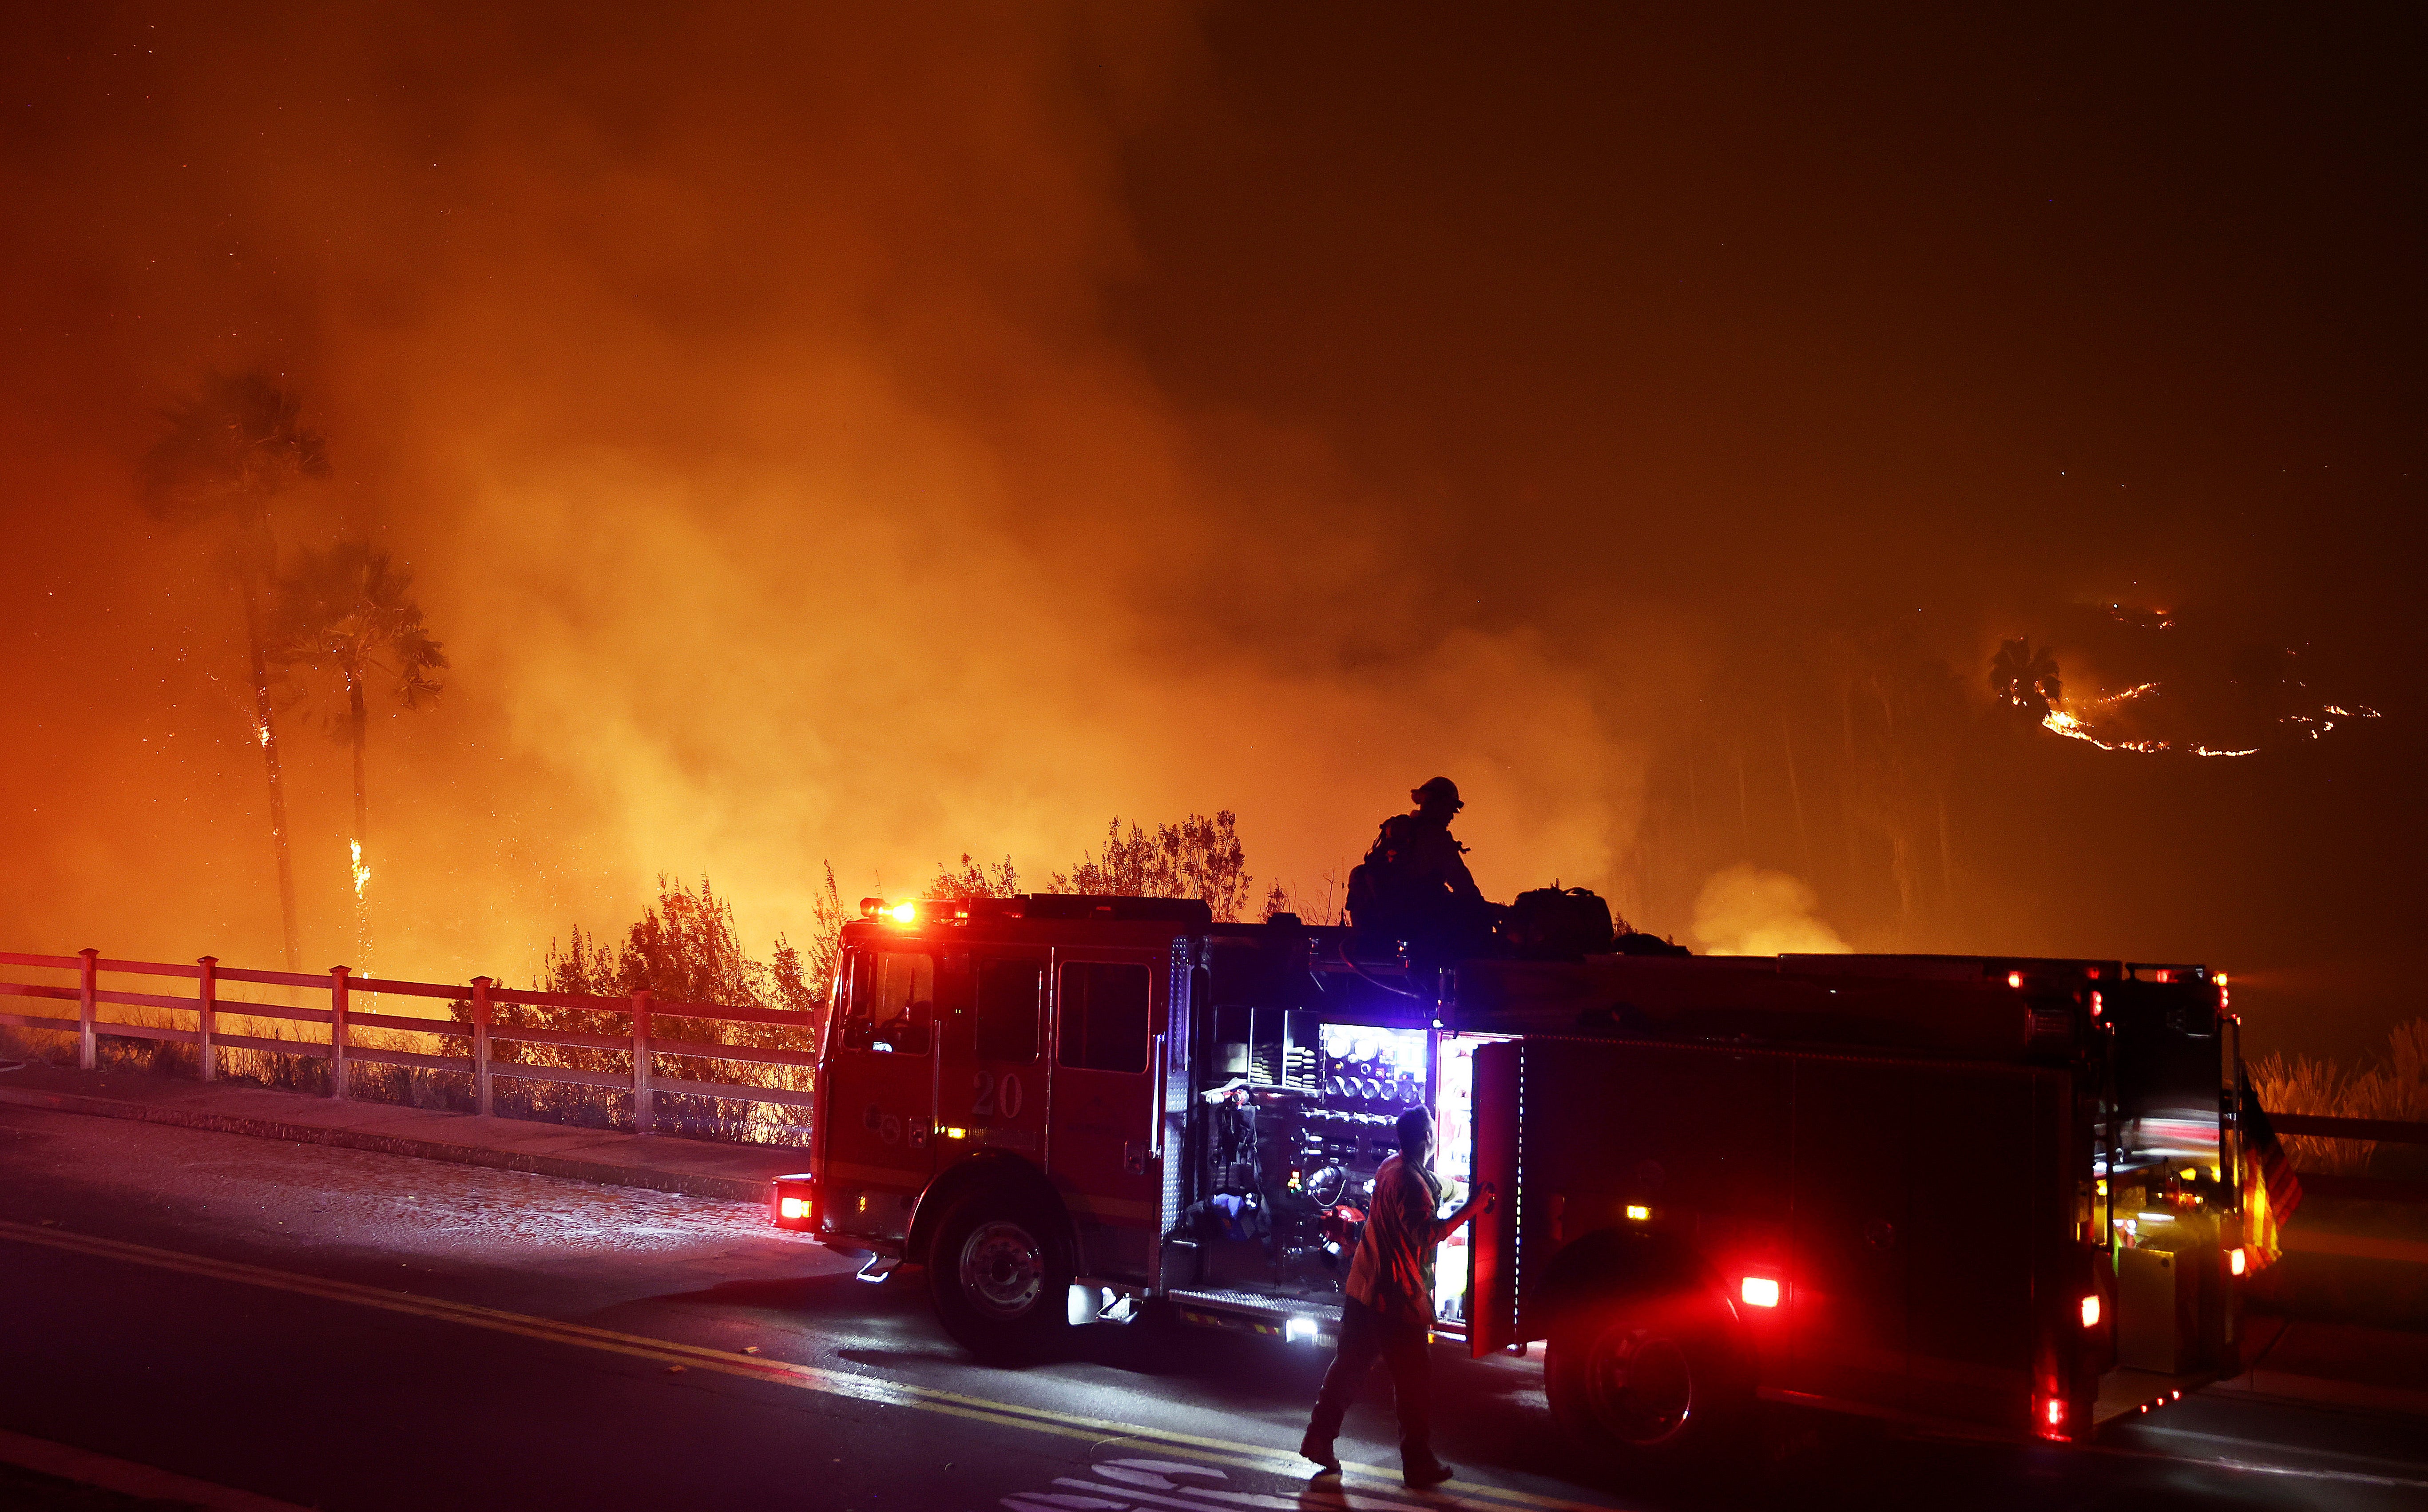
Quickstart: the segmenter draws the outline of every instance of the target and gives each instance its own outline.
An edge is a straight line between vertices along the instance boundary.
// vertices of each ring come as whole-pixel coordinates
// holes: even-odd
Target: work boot
[[[1430,1460],[1424,1463],[1408,1465],[1403,1468],[1403,1482],[1411,1487],[1420,1489],[1438,1486],[1453,1478],[1454,1473],[1452,1468],[1436,1460]]]
[[[1299,1452],[1302,1456],[1317,1464],[1321,1474],[1339,1474],[1342,1469],[1331,1438],[1319,1438],[1312,1426],[1303,1438]]]

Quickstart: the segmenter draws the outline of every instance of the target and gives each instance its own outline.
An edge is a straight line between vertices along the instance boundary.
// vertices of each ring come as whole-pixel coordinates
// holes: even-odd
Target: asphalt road
[[[1436,1371],[1441,1452],[1461,1472],[1444,1495],[1399,1487],[1386,1392],[1379,1381],[1351,1418],[1342,1451],[1379,1473],[1309,1487],[1292,1451],[1325,1357],[1313,1351],[1145,1323],[1084,1330],[1065,1360],[1013,1372],[970,1364],[933,1324],[913,1273],[870,1286],[841,1257],[767,1228],[757,1207],[75,1115],[0,1109],[0,1428],[299,1504],[333,1508],[894,1508],[1084,1512],[1237,1507],[2417,1507],[2428,1502],[2428,1449],[2417,1421],[2196,1397],[2093,1447],[1992,1446],[1917,1439],[1829,1419],[1779,1416],[1745,1463],[1661,1484],[1616,1484],[1557,1439],[1531,1363],[1441,1356]],[[0,1471],[0,1506],[135,1505]]]

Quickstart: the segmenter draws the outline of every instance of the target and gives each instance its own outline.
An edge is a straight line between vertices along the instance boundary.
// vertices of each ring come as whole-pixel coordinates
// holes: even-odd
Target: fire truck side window
[[[1058,1060],[1064,1066],[1136,1074],[1148,1068],[1150,1000],[1148,968],[1140,963],[1066,962],[1061,966],[1058,1026]]]
[[[1040,1049],[1042,1009],[1045,982],[1043,963],[1035,961],[980,960],[977,966],[976,1055],[981,1060],[1027,1062],[1035,1060]]]
[[[844,1035],[845,1047],[925,1056],[930,1047],[934,1012],[935,963],[929,955],[901,952],[874,952],[856,955],[852,967],[850,997]]]

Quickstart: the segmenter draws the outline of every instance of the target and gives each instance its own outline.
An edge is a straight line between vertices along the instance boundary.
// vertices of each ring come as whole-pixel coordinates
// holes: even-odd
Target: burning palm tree
[[[366,760],[369,702],[374,692],[414,710],[436,698],[448,661],[423,624],[423,612],[410,595],[411,576],[386,552],[357,539],[304,554],[281,583],[273,656],[284,667],[320,673],[324,687],[343,693],[344,705],[330,720],[352,746],[354,820],[350,845],[360,960],[367,969],[370,949]]]
[[[2051,649],[2044,646],[2035,652],[2026,636],[2004,641],[1990,668],[1990,682],[1994,696],[2006,706],[2026,712],[2036,720],[2043,720],[2062,704],[2062,688],[2059,667]]]
[[[266,763],[287,969],[300,970],[299,932],[282,768],[276,738],[266,644],[266,593],[278,567],[270,507],[276,498],[307,478],[325,477],[329,472],[324,437],[301,426],[299,400],[258,373],[208,378],[196,395],[167,412],[168,428],[142,459],[145,505],[156,518],[181,525],[210,527],[220,534],[223,563],[238,588],[245,631],[252,722]]]

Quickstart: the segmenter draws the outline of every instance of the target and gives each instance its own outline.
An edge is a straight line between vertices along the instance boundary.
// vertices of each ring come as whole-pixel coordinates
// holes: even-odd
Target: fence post
[[[79,986],[78,1034],[78,1069],[90,1071],[97,1068],[96,1028],[97,1004],[97,947],[86,947],[79,952],[81,959]]]
[[[652,1132],[653,1113],[649,1038],[651,992],[643,990],[631,994],[633,1041],[632,1059],[633,1124],[635,1132],[645,1134]]]
[[[331,1096],[343,1101],[350,1096],[347,1047],[350,968],[340,965],[331,968],[331,1051],[330,1055]]]
[[[207,1081],[216,1079],[216,1062],[214,1041],[216,1030],[216,956],[197,958],[201,970],[198,987],[198,1059],[201,1080]]]
[[[489,994],[494,979],[486,976],[472,978],[472,1052],[476,1114],[489,1117],[493,1112],[493,1099],[489,1036],[492,1010]]]

